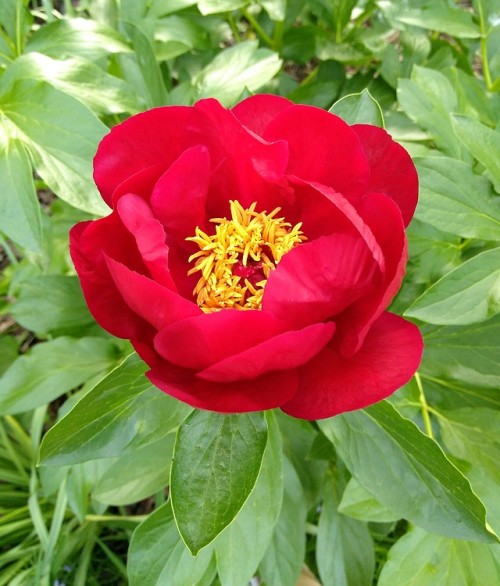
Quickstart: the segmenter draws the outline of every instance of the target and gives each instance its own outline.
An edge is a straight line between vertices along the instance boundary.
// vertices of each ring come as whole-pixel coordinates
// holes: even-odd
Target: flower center
[[[224,308],[245,309],[260,309],[265,286],[270,273],[274,269],[284,255],[306,239],[301,230],[301,222],[293,226],[282,218],[275,218],[281,208],[274,209],[271,213],[255,211],[256,201],[246,210],[236,201],[230,201],[231,219],[217,218],[209,220],[216,225],[215,234],[209,236],[197,226],[195,236],[185,239],[197,244],[200,250],[189,257],[189,262],[195,261],[194,267],[188,271],[188,275],[200,272],[200,278],[193,292],[197,299],[197,304],[206,312],[213,312]]]

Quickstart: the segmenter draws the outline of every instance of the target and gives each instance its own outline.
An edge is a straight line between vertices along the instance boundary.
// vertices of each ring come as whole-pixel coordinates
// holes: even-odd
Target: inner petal
[[[199,250],[190,256],[189,262],[194,262],[194,267],[188,271],[188,275],[200,273],[199,279],[193,293],[196,297],[197,304],[206,312],[217,311],[224,308],[244,309],[260,309],[267,279],[284,255],[306,239],[301,230],[301,222],[293,226],[282,217],[277,217],[281,208],[276,208],[270,213],[256,211],[256,201],[245,210],[238,201],[230,201],[231,218],[214,218],[209,221],[216,225],[214,234],[210,235],[197,227],[194,236],[185,239],[198,245]]]

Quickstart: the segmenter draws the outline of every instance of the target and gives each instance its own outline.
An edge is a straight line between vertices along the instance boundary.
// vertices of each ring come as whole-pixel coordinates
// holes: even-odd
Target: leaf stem
[[[255,17],[246,9],[242,9],[242,12],[247,21],[250,23],[256,33],[260,38],[264,42],[271,47],[273,47],[273,40],[266,32],[261,26]]]
[[[92,522],[119,522],[130,521],[140,523],[146,519],[149,515],[103,515],[89,514],[85,516],[85,521]]]
[[[228,11],[227,16],[228,23],[231,29],[235,42],[238,43],[242,41],[241,36],[237,26],[237,24],[232,12]]]
[[[492,91],[493,85],[491,74],[489,67],[488,57],[487,50],[487,37],[484,14],[481,2],[477,2],[477,7],[479,14],[480,35],[480,39],[481,57],[484,80],[488,91]]]
[[[434,435],[432,430],[432,426],[429,414],[429,407],[426,400],[420,375],[417,371],[414,376],[419,391],[420,397],[420,402],[422,414],[423,419],[427,435],[432,439],[434,439]]]

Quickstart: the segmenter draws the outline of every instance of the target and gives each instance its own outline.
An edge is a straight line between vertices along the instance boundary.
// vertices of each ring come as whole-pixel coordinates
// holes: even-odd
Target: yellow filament
[[[200,273],[198,282],[193,292],[197,299],[197,304],[206,312],[216,311],[223,308],[246,309],[260,309],[265,286],[270,273],[286,253],[306,239],[301,230],[301,222],[293,226],[282,218],[275,218],[281,208],[275,208],[271,213],[255,211],[256,201],[248,209],[244,209],[238,201],[230,201],[231,219],[215,218],[210,221],[216,225],[215,234],[210,236],[197,227],[194,236],[186,239],[197,244],[200,250],[190,256],[189,262],[194,262],[194,266],[188,271],[188,275]],[[233,273],[240,267],[255,267],[256,274],[263,277],[258,282]]]

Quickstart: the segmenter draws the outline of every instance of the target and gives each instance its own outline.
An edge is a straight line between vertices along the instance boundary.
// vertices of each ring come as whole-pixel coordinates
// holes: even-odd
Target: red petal
[[[307,327],[301,330],[289,331],[269,339],[238,354],[229,357],[214,364],[196,375],[205,380],[217,382],[228,382],[255,378],[271,371],[293,369],[306,363],[312,358],[326,345],[333,335],[335,324],[331,323],[318,323]]]
[[[113,192],[121,183],[136,173],[155,164],[166,170],[187,148],[203,142],[199,124],[200,115],[194,108],[182,106],[170,106],[150,110],[132,117],[114,127],[101,142],[94,160],[94,179],[104,200],[111,205]]]
[[[118,201],[122,196],[131,193],[135,194],[147,201],[149,201],[154,186],[164,171],[163,165],[156,164],[147,167],[139,171],[128,177],[117,186],[112,196],[113,208],[115,208]]]
[[[138,255],[132,237],[123,227],[117,216],[115,212],[109,216],[96,221],[77,224],[70,232],[70,251],[72,259],[80,279],[82,289],[88,306],[93,316],[102,327],[119,338],[138,339],[145,335],[144,330],[150,327],[128,307],[116,287],[109,273],[104,256],[104,252],[119,258],[127,257],[130,264],[136,269],[142,266],[142,262]]]
[[[416,326],[393,314],[384,313],[372,326],[359,352],[347,359],[329,346],[300,370],[299,390],[291,400],[281,407],[285,412],[295,417],[312,420],[326,418],[345,412],[366,407],[387,397],[411,379],[420,364],[423,347],[422,337]]]
[[[340,234],[333,234],[298,246],[283,257],[278,266],[269,276],[263,299],[263,309],[272,313],[280,319],[290,319],[298,327],[330,318],[338,314],[361,297],[377,286],[381,279],[381,272],[363,238]]]
[[[274,183],[283,180],[283,175],[288,159],[287,145],[282,141],[269,143],[261,139],[244,127],[231,111],[223,108],[215,99],[199,100],[194,109],[203,114],[204,134],[205,138],[204,143],[208,147],[212,162],[211,188],[208,203],[208,217],[221,217],[228,213],[228,199],[237,199],[243,207],[247,207],[255,201],[259,202],[259,209],[269,209],[269,196],[273,196]]]
[[[315,107],[299,105],[295,105],[283,110],[267,127],[263,137],[267,140],[274,141],[281,139],[287,141],[289,150],[288,172],[305,180],[319,182],[355,199],[361,194],[369,180],[369,166],[362,146],[355,132],[339,117]]]
[[[168,394],[196,408],[225,413],[235,413],[257,411],[276,408],[291,398],[297,389],[297,370],[288,370],[269,373],[256,379],[225,383],[204,381],[194,376],[192,372],[164,363],[153,368],[147,375],[153,384]]]
[[[369,125],[353,125],[353,129],[359,137],[370,165],[371,176],[367,190],[384,193],[394,200],[400,208],[405,225],[408,225],[412,218],[416,207],[418,195],[418,176],[414,165],[407,151],[400,145],[392,140],[391,136],[381,128]]]
[[[250,97],[242,101],[231,110],[241,123],[259,136],[263,136],[265,130],[268,124],[280,113],[294,104],[287,99],[279,96],[268,94],[259,94]]]
[[[144,276],[129,269],[124,265],[106,256],[107,264],[112,278],[124,301],[133,312],[148,322],[158,331],[176,321],[199,315],[202,311],[196,304],[185,299],[173,291]]]
[[[175,290],[176,288],[169,271],[168,264],[168,258],[169,250],[165,243],[165,230],[159,221],[153,217],[153,213],[145,201],[136,194],[128,194],[121,197],[117,203],[117,210],[124,225],[134,237],[140,254],[153,279],[165,286]]]
[[[272,337],[286,330],[286,325],[269,313],[257,310],[249,310],[241,311],[230,309],[225,309],[220,311],[203,315],[177,322],[159,332],[155,339],[155,348],[165,359],[179,366],[198,370],[202,370],[227,357],[239,353]]]
[[[205,229],[206,221],[205,205],[209,185],[210,167],[210,158],[207,148],[203,146],[196,146],[185,151],[168,169],[155,185],[151,198],[151,205],[155,215],[162,223],[167,233],[168,239],[173,238],[178,246],[185,248],[187,244],[184,238],[195,235],[196,226]]]
[[[339,338],[343,338],[341,349],[346,356],[353,354],[359,349],[371,325],[389,305],[399,289],[404,275],[407,258],[407,242],[400,211],[396,203],[386,196],[381,194],[372,194],[364,199],[359,207],[360,214],[372,231],[383,250],[385,261],[384,279],[376,289],[368,296],[362,299],[347,310],[338,324],[339,328]]]

